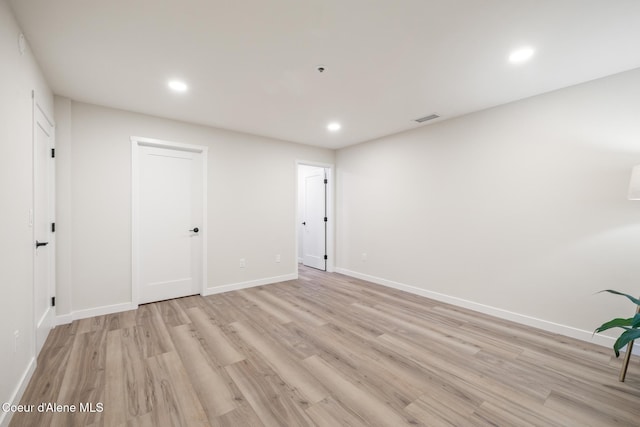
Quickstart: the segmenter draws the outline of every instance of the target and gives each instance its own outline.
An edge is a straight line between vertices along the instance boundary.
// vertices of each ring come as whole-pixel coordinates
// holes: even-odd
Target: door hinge
[[[55,296],[53,297],[51,297],[51,306],[54,307],[55,307],[56,303],[55,305]]]
[[[327,184],[328,183],[328,179],[325,178],[324,180],[324,184]]]
[[[324,260],[327,260],[328,258],[328,256],[326,255],[324,255]]]
[[[328,218],[326,217],[324,217],[324,222],[327,222],[328,220]]]
[[[55,223],[51,223],[51,232],[54,233],[55,233],[56,229],[56,225]]]
[[[55,148],[52,148],[51,151],[51,158],[55,158]]]

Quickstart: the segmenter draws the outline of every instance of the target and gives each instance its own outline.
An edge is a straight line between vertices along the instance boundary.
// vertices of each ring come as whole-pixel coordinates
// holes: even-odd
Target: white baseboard
[[[129,303],[120,303],[122,304],[117,304],[81,310],[75,311],[68,314],[56,316],[56,325],[68,324],[75,320],[110,314],[137,309],[139,307],[135,304]]]
[[[57,314],[56,319],[55,323],[57,327],[57,325],[62,325],[72,323],[73,319],[73,313],[68,313],[70,314],[58,315]]]
[[[49,306],[45,312],[37,323],[36,328],[36,354],[37,356],[40,352],[51,329],[56,326],[56,321],[54,308]]]
[[[75,311],[71,313],[56,316],[56,325],[61,325],[70,323],[76,320],[137,309],[138,305],[130,303],[122,303],[111,305]],[[298,275],[297,272],[291,274],[273,277],[238,283],[212,288],[206,288],[202,295],[205,296],[225,292],[253,287],[297,279]]]
[[[482,313],[528,326],[534,327],[545,331],[559,334],[573,338],[607,347],[612,348],[615,338],[602,335],[594,335],[592,331],[587,331],[572,327],[521,314],[448,295],[385,279],[372,276],[343,268],[335,268],[337,273],[364,280],[377,284],[422,296],[435,300],[476,311]],[[632,354],[640,354],[640,346],[635,346]]]
[[[265,285],[298,279],[298,272],[290,274],[284,275],[243,282],[232,284],[224,285],[217,287],[210,288],[206,288],[203,296],[205,296],[253,287]]]
[[[12,394],[9,403],[17,405],[18,404],[32,376],[35,371],[36,365],[36,359],[34,356],[30,361],[25,371],[19,381],[16,388]],[[0,427],[7,427],[11,420],[13,413],[11,412],[5,412],[0,409]]]

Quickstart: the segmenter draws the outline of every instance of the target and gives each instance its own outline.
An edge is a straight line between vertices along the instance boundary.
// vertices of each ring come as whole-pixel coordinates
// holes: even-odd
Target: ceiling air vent
[[[415,120],[416,122],[421,123],[435,119],[440,117],[439,115],[435,114],[431,114],[431,115],[416,119]]]

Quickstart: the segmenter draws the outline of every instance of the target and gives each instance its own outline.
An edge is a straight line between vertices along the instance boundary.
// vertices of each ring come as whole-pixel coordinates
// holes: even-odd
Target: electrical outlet
[[[19,330],[15,330],[14,333],[14,353],[18,352],[17,351],[18,345],[18,339],[20,338],[20,334]]]
[[[275,262],[278,263],[282,262],[281,261],[281,256],[280,254],[276,254],[275,258]]]
[[[246,266],[246,260],[243,258],[241,258],[239,263],[239,267],[241,268],[245,268]]]
[[[362,261],[365,262],[367,261],[367,253],[362,253],[361,258]]]

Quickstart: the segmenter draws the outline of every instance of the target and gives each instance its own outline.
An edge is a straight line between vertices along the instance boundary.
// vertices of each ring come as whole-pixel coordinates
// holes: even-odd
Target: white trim
[[[56,326],[61,325],[72,323],[73,319],[73,312],[68,314],[60,315],[56,316],[55,320],[55,324]]]
[[[21,398],[36,368],[37,361],[36,357],[32,357],[25,371],[19,381],[16,388],[12,394],[9,400],[10,404],[15,405],[19,404]],[[7,427],[11,420],[13,413],[0,410],[0,427]]]
[[[326,263],[327,272],[335,272],[335,253],[334,248],[336,215],[334,206],[335,188],[335,181],[336,177],[334,164],[325,163],[301,160],[295,160],[295,201],[294,212],[298,211],[298,194],[299,166],[302,165],[326,168],[327,172],[328,185],[327,188],[327,236],[327,265]],[[299,249],[299,227],[297,215],[294,215],[295,219],[294,223],[295,237],[294,259],[298,259]]]
[[[132,136],[130,138],[132,145],[132,153],[131,157],[132,161],[132,212],[132,281],[131,300],[133,305],[137,306],[139,299],[139,280],[138,261],[139,233],[137,227],[139,215],[137,206],[139,201],[139,148],[142,146],[175,149],[176,150],[192,152],[201,154],[202,164],[202,223],[201,227],[204,231],[202,238],[201,286],[199,294],[204,295],[208,281],[208,267],[207,263],[208,245],[208,214],[207,209],[208,203],[207,199],[208,193],[207,185],[208,179],[208,147],[199,145],[187,144],[144,137]]]
[[[138,261],[139,257],[138,252],[139,233],[137,227],[139,214],[137,208],[139,201],[139,150],[140,146],[135,138],[131,136],[131,168],[132,172],[131,177],[131,184],[132,188],[131,199],[131,254],[132,258],[131,283],[131,302],[136,304],[139,300],[139,280]]]
[[[202,227],[204,231],[202,237],[203,241],[202,248],[201,294],[203,296],[208,284],[208,238],[209,234],[208,221],[208,147],[202,146],[202,167],[201,171],[202,175],[202,191],[203,195],[202,206]]]
[[[54,109],[58,119],[55,129],[55,134],[56,155],[54,163],[54,169],[56,176],[55,200],[54,221],[58,230],[63,230],[62,235],[56,232],[55,252],[55,273],[56,285],[55,289],[56,303],[54,317],[54,325],[58,325],[55,316],[63,312],[71,312],[73,305],[72,278],[73,250],[73,244],[71,232],[73,222],[71,213],[73,204],[72,187],[72,133],[71,129],[72,123],[71,100],[67,98],[56,99]],[[62,215],[60,220],[57,220],[58,205],[69,214]],[[62,245],[58,248],[57,241],[60,237]]]
[[[133,136],[131,136],[130,139],[132,143],[140,145],[161,148],[170,148],[179,150],[192,152],[199,153],[206,151],[208,151],[208,147],[199,145],[181,143],[177,142],[152,138]]]
[[[277,283],[292,280],[298,279],[298,273],[296,273],[260,279],[215,287],[210,288],[206,288],[202,296],[207,296],[231,291],[249,288],[259,286]]]
[[[69,314],[58,316],[56,318],[56,325],[61,325],[70,323],[73,321],[93,317],[116,313],[126,311],[134,310],[138,308],[138,304],[126,303],[119,303],[121,304],[116,304],[75,311]]]
[[[587,331],[572,327],[517,313],[456,297],[381,278],[338,267],[335,272],[381,285],[457,306],[465,308],[489,315],[546,331],[597,344],[603,346],[611,348],[616,338],[598,334],[594,335],[592,331]],[[640,350],[637,345],[634,349],[633,354],[640,354]]]
[[[54,307],[49,306],[37,322],[36,331],[36,345],[41,342],[40,348],[36,347],[36,351],[35,355],[38,356],[47,338],[49,333],[56,325],[55,311]],[[43,324],[47,324],[51,326],[51,329],[48,329],[43,332],[41,328]]]
[[[45,111],[40,105],[37,101],[35,94],[35,91],[34,93],[34,98],[35,104],[39,110],[45,118],[50,126],[53,128],[55,128],[55,122],[50,119],[48,115]]]
[[[39,316],[35,311],[36,305],[36,270],[37,266],[36,257],[37,250],[35,246],[36,238],[36,221],[38,214],[36,210],[36,160],[38,147],[36,147],[37,140],[36,135],[39,126],[49,135],[49,145],[45,155],[48,160],[46,169],[47,217],[47,239],[48,243],[47,254],[47,272],[48,278],[47,301],[56,295],[56,272],[55,268],[56,260],[56,235],[52,232],[49,224],[55,222],[55,189],[56,185],[55,162],[50,156],[51,149],[55,149],[56,133],[55,123],[48,115],[39,102],[39,97],[34,90],[32,94],[32,181],[31,208],[33,213],[32,220],[32,244],[34,244],[32,254],[32,268],[33,316]],[[39,319],[34,317],[33,352],[34,356],[37,357],[50,331],[55,325],[55,308],[48,306],[44,314]],[[47,320],[50,327],[44,333],[39,329]],[[46,123],[39,121],[40,116],[45,119]],[[50,126],[45,130],[40,124]]]
[[[76,311],[65,315],[56,316],[56,325],[61,325],[70,323],[76,320],[126,311],[138,309],[138,305],[131,303],[122,303],[111,305],[98,307]],[[201,296],[206,296],[230,291],[237,290],[298,279],[298,272],[290,274],[284,275],[231,284],[210,288],[205,288]]]

